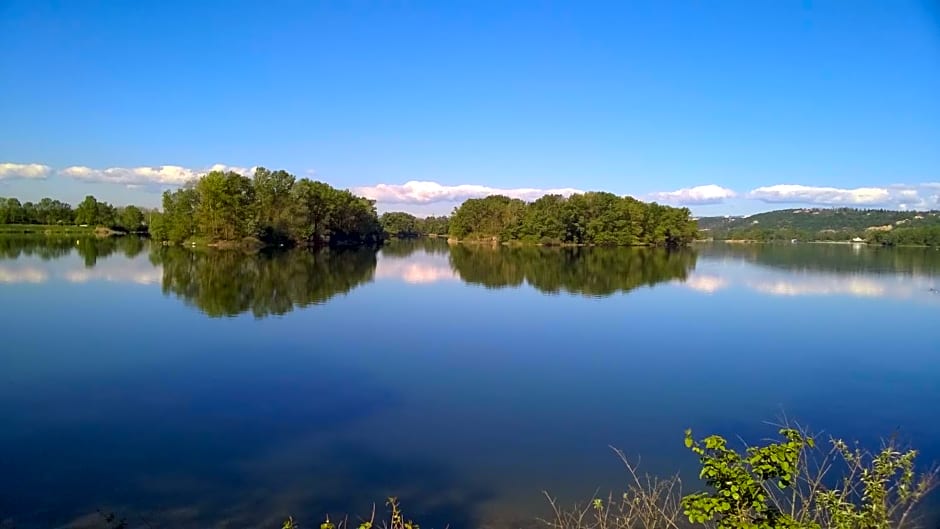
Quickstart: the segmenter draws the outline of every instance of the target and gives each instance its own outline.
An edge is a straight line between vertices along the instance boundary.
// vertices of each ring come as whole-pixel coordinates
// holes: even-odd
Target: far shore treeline
[[[374,201],[317,181],[299,179],[286,171],[257,168],[252,178],[235,172],[213,171],[173,191],[164,191],[161,210],[147,210],[134,206],[118,208],[89,196],[74,210],[69,204],[46,198],[36,204],[0,197],[0,224],[65,226],[72,225],[101,226],[128,232],[148,232],[152,239],[170,244],[257,245],[374,245],[389,237],[446,236],[456,240],[515,242],[558,245],[679,245],[691,242],[698,231],[688,209],[644,203],[635,199],[602,192],[591,192],[569,196],[547,195],[530,203],[499,195],[467,200],[449,216],[419,218],[405,212],[391,212],[378,216]]]
[[[697,235],[697,226],[688,208],[677,208],[639,201],[631,197],[622,197],[606,192],[589,192],[565,197],[558,195],[546,195],[530,203],[497,195],[484,198],[467,200],[455,210],[450,218],[449,235],[460,240],[496,240],[558,245],[575,244],[623,246],[638,245],[678,245],[690,243]]]
[[[109,203],[97,201],[94,196],[87,196],[74,210],[71,205],[51,198],[44,198],[37,202],[22,202],[16,198],[0,198],[0,225],[81,226],[97,227],[101,226],[128,232],[138,232],[146,229],[145,209],[130,205],[123,207],[115,207]]]
[[[235,172],[214,171],[162,195],[162,209],[149,209],[132,205],[117,207],[88,195],[77,207],[48,197],[35,203],[0,197],[0,232],[46,232],[51,234],[105,227],[105,232],[146,233],[156,241],[172,244],[231,246],[268,246],[376,245],[389,238],[444,237],[457,241],[548,245],[649,246],[678,246],[702,239],[767,242],[860,241],[882,245],[940,246],[940,219],[937,212],[866,210],[848,208],[780,210],[743,217],[693,217],[688,209],[650,203],[605,192],[587,192],[567,196],[547,195],[530,202],[499,195],[467,199],[448,216],[419,217],[403,212],[389,212],[378,215],[374,201],[320,182],[296,177],[286,171],[257,168],[252,178]]]
[[[173,192],[164,193],[162,214],[154,216],[149,230],[154,239],[176,243],[194,239],[208,242],[258,240],[264,243],[307,245],[357,245],[377,243],[388,237],[445,236],[461,240],[490,240],[553,244],[637,245],[676,245],[691,242],[696,234],[696,226],[688,209],[649,204],[607,193],[587,193],[566,198],[550,194],[531,203],[498,195],[465,201],[449,217],[419,218],[404,212],[391,212],[378,216],[373,201],[319,182],[296,178],[286,171],[257,168],[253,179],[234,172],[212,172]]]

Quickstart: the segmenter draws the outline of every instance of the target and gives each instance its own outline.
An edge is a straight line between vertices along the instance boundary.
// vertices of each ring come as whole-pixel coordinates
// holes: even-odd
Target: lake
[[[423,527],[508,526],[549,514],[541,490],[573,502],[622,485],[626,477],[610,446],[641,459],[641,470],[657,474],[694,473],[697,460],[682,446],[684,428],[758,441],[776,432],[765,423],[786,416],[817,430],[876,446],[881,437],[896,435],[922,451],[923,463],[940,460],[940,293],[940,250],[842,245],[697,245],[685,250],[450,246],[439,240],[401,241],[376,250],[262,252],[254,255],[157,247],[138,239],[52,239],[6,236],[0,238],[0,516],[20,529],[99,523],[97,509],[125,514],[134,527],[276,527],[289,514],[313,528],[327,511],[364,513],[394,494]]]

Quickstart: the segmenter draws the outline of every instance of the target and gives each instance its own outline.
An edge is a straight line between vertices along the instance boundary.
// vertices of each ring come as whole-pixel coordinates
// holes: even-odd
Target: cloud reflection
[[[42,284],[54,279],[59,279],[70,283],[81,284],[96,281],[145,285],[160,284],[162,277],[162,268],[153,266],[146,262],[146,267],[130,266],[129,262],[116,262],[114,263],[100,263],[92,268],[75,268],[57,271],[50,265],[46,267],[34,266],[0,266],[0,284]]]
[[[23,283],[32,284],[38,284],[46,282],[49,276],[45,270],[35,267],[0,267],[0,284],[19,284]]]
[[[78,269],[67,271],[63,274],[63,278],[70,283],[85,283],[93,281],[100,281],[122,283],[132,283],[142,285],[159,284],[162,279],[162,269],[152,267],[148,270],[136,270],[120,268],[114,268],[112,269],[95,267],[91,269]]]
[[[892,293],[885,285],[871,279],[859,277],[839,277],[821,278],[812,277],[795,280],[766,280],[750,282],[746,285],[757,292],[777,296],[808,296],[846,295],[854,297],[895,297],[903,289],[896,289]],[[909,297],[913,292],[907,291],[903,297]]]
[[[803,272],[799,273],[772,270],[732,268],[725,271],[712,270],[702,273],[695,273],[680,285],[684,287],[702,293],[709,294],[735,287],[741,287],[759,294],[781,297],[824,296],[843,296],[860,298],[916,299],[940,302],[940,280],[930,276],[842,274],[820,272],[812,273]]]
[[[705,274],[694,274],[684,282],[684,286],[697,291],[710,294],[729,287],[729,280],[720,276]]]
[[[459,276],[452,268],[446,259],[427,259],[417,260],[413,257],[408,259],[388,258],[383,258],[378,261],[375,273],[376,279],[394,279],[403,281],[410,284],[429,284],[444,281],[458,280]]]

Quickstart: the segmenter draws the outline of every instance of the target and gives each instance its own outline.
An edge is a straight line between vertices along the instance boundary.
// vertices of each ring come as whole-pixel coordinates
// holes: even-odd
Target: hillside
[[[812,240],[848,240],[858,236],[869,241],[877,233],[940,226],[940,214],[936,211],[913,211],[869,210],[846,208],[805,208],[780,210],[745,216],[701,217],[697,219],[702,237],[718,239],[745,239],[764,240],[787,239]]]

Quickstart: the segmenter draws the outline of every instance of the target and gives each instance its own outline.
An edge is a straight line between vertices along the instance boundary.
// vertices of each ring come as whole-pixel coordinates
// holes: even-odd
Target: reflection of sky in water
[[[62,281],[70,283],[84,283],[98,281],[118,283],[130,283],[144,285],[161,283],[162,269],[149,263],[146,259],[130,258],[123,255],[116,254],[101,259],[92,267],[87,267],[74,255],[57,260],[44,261],[36,257],[23,257],[15,261],[0,261],[0,284],[39,284],[51,281]]]
[[[37,266],[21,265],[12,266],[0,264],[0,283],[12,284],[19,283],[28,283],[37,284],[46,282],[48,279],[48,273],[43,269]]]
[[[709,294],[728,289],[743,288],[757,293],[775,296],[839,296],[869,298],[886,298],[924,302],[940,302],[940,281],[937,276],[905,274],[809,271],[805,270],[789,270],[759,266],[726,260],[715,261],[700,258],[696,268],[687,280],[680,283],[686,288]]]
[[[532,287],[491,289],[457,280],[446,253],[417,251],[407,256],[378,256],[374,278],[323,304],[256,321],[250,313],[213,320],[160,290],[162,268],[150,264],[146,251],[133,259],[116,252],[87,268],[77,254],[47,261],[32,256],[0,261],[0,311],[5,347],[0,354],[0,454],[17,454],[0,462],[6,475],[21,476],[15,483],[0,483],[0,513],[15,513],[21,529],[67,522],[101,506],[142,513],[162,527],[275,526],[289,513],[312,527],[326,510],[365,512],[391,494],[402,496],[407,512],[428,526],[472,527],[513,514],[524,520],[547,513],[540,492],[546,489],[568,501],[621,485],[624,477],[608,444],[642,458],[642,471],[666,473],[695,466],[681,442],[684,428],[759,439],[771,433],[760,424],[784,411],[814,427],[870,442],[897,429],[930,460],[940,459],[940,429],[931,412],[940,404],[940,358],[936,353],[936,305],[921,306],[940,297],[929,292],[938,276],[906,273],[773,268],[738,257],[700,255],[689,278],[607,296],[547,295]],[[891,332],[844,332],[872,324]],[[230,279],[209,273],[207,279],[225,285]]]
[[[459,279],[459,275],[452,269],[446,254],[426,254],[422,252],[405,257],[392,257],[379,254],[374,277],[379,280],[388,279],[399,280],[411,284],[425,284],[443,281],[451,281]]]

